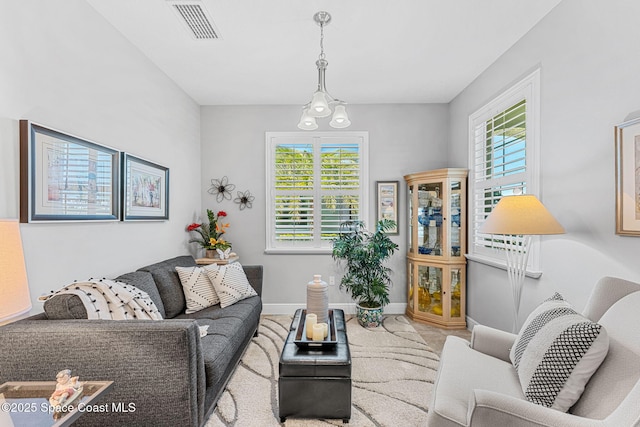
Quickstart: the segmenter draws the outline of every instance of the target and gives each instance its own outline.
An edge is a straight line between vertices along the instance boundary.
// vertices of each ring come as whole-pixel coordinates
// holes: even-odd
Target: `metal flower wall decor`
[[[237,196],[234,200],[235,203],[239,204],[240,210],[244,210],[246,208],[252,208],[252,203],[255,199],[255,197],[251,194],[249,190],[248,190],[244,192],[239,191],[237,192]]]
[[[235,185],[228,182],[228,176],[224,176],[220,179],[212,179],[211,182],[212,185],[208,191],[209,194],[216,195],[216,201],[221,203],[224,199],[231,200],[232,196],[231,191],[235,190]]]

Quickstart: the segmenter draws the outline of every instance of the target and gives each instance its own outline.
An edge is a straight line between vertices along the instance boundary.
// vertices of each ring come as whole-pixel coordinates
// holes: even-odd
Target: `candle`
[[[320,324],[317,323],[313,325],[313,333],[312,337],[313,341],[322,341],[324,338],[324,327]]]
[[[323,337],[326,338],[327,338],[328,334],[328,324],[326,323],[319,323],[323,328]]]
[[[313,314],[307,314],[305,319],[306,331],[306,335],[307,339],[311,339],[313,336],[313,328],[317,323],[317,315],[312,313]]]

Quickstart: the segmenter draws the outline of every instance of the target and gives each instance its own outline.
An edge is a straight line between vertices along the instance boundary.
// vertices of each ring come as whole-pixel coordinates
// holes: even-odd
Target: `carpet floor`
[[[356,427],[383,426],[405,427],[426,425],[426,418],[439,360],[437,356],[402,315],[386,315],[383,326],[373,329],[362,328],[353,317],[347,321],[347,332],[352,359],[352,411],[350,423],[345,425]],[[232,426],[236,427],[279,426],[278,405],[278,363],[281,350],[292,320],[291,316],[270,316],[262,316],[258,337],[253,339],[219,401],[216,409],[207,422],[205,427]],[[285,425],[306,427],[342,425],[342,420],[314,420],[287,418]]]

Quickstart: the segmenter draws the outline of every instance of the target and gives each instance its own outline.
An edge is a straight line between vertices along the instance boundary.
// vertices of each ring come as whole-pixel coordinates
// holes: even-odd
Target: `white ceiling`
[[[317,87],[316,59],[319,53],[320,28],[313,20],[314,13],[320,10],[328,11],[333,19],[325,29],[325,52],[329,65],[327,71],[327,89],[333,96],[354,104],[381,103],[432,103],[449,102],[562,0],[200,0],[223,38],[216,40],[195,40],[166,0],[87,0],[96,10],[200,105],[305,104]]]

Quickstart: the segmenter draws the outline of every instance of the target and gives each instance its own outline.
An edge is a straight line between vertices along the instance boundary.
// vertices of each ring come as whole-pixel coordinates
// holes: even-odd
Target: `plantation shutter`
[[[267,161],[268,185],[267,192],[269,196],[267,213],[270,217],[267,221],[267,252],[271,249],[331,249],[331,239],[336,237],[341,223],[348,220],[361,220],[364,216],[363,208],[367,193],[366,182],[366,133],[358,132],[333,133],[267,133],[269,151]]]
[[[474,245],[490,248],[504,248],[504,241],[491,235],[482,234],[477,231],[494,207],[504,195],[512,195],[517,190],[526,193],[527,176],[526,137],[526,100],[522,100],[476,126],[474,130],[475,145],[474,160],[474,209],[472,216],[475,234]]]
[[[337,236],[340,224],[345,221],[354,221],[359,219],[360,207],[359,191],[360,187],[360,154],[358,144],[347,144],[321,143],[320,147],[321,159],[321,181],[320,190],[322,199],[321,210],[321,240],[330,240]]]
[[[314,156],[312,144],[283,143],[276,145],[275,152],[275,206],[274,210],[275,224],[275,240],[280,241],[309,241],[313,239],[314,219],[313,211],[314,205]]]

